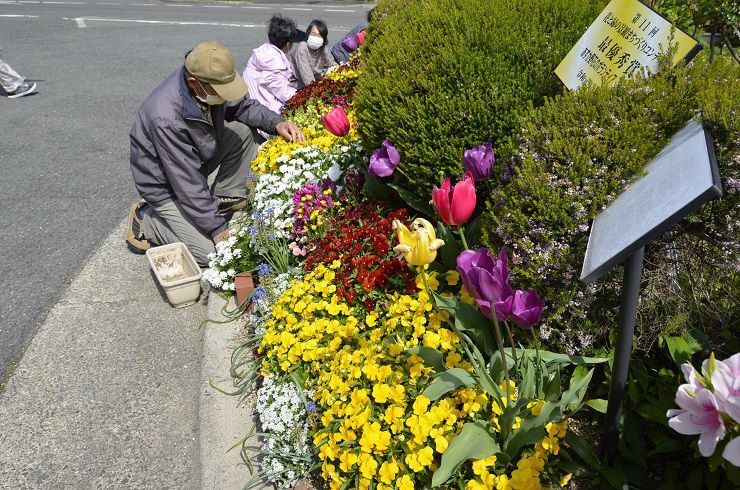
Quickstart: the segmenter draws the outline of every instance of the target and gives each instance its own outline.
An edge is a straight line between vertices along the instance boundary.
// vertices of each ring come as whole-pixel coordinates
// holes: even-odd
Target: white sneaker
[[[18,98],[24,96],[29,95],[35,92],[37,85],[34,83],[22,82],[16,90],[8,95],[8,98]]]

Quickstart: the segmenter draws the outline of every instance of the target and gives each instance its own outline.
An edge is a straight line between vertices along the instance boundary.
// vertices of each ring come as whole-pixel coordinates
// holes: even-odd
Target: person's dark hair
[[[328,43],[328,28],[325,22],[321,20],[315,19],[311,21],[306,29],[306,33],[310,35],[311,30],[315,26],[324,40],[323,46],[326,46]]]
[[[296,33],[297,27],[294,21],[277,14],[270,19],[268,30],[268,39],[270,43],[281,49],[292,40]]]

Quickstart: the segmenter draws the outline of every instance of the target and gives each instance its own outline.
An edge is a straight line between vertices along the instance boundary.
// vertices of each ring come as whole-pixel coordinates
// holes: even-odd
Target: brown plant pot
[[[253,278],[251,272],[243,272],[236,275],[235,280],[235,289],[237,305],[243,305],[241,310],[246,311],[251,305],[251,301],[247,302],[246,301],[249,296],[255,288]]]

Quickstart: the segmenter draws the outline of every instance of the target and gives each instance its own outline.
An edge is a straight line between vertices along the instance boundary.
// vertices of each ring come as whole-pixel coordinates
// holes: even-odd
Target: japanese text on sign
[[[672,26],[667,20],[637,0],[612,0],[554,71],[569,89],[575,89],[589,80],[595,84],[612,83],[622,77],[632,77],[644,68],[651,73],[657,69],[658,55],[671,41],[677,48],[673,61],[675,63],[696,53],[700,47],[699,43],[682,31],[676,28],[670,41]]]

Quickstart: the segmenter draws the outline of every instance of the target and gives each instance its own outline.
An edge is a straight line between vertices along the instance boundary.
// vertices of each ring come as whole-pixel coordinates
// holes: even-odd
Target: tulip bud
[[[350,122],[343,108],[336,106],[328,113],[321,118],[323,124],[327,130],[336,136],[344,136],[350,131]]]
[[[344,50],[349,53],[353,53],[358,47],[358,42],[354,36],[349,36],[342,41],[341,45]]]
[[[385,140],[380,147],[374,150],[370,158],[368,173],[375,177],[387,177],[393,174],[400,161],[400,156],[397,150],[389,141]]]
[[[458,182],[455,186],[450,186],[450,180],[446,179],[441,188],[434,187],[432,191],[432,199],[442,220],[449,225],[461,225],[468,221],[474,211],[476,204],[476,195],[474,182],[471,174],[468,171],[464,176],[462,181]]]
[[[536,292],[532,291],[524,291],[518,290],[514,292],[511,314],[511,319],[520,327],[525,328],[529,328],[539,323],[544,305],[544,301],[540,299]]]
[[[464,167],[466,171],[471,173],[475,181],[480,181],[489,178],[492,172],[495,161],[495,155],[491,143],[486,143],[471,149],[465,150],[462,161]]]
[[[355,35],[358,47],[363,45],[364,43],[364,39],[367,31],[363,30],[362,31],[356,34]]]

